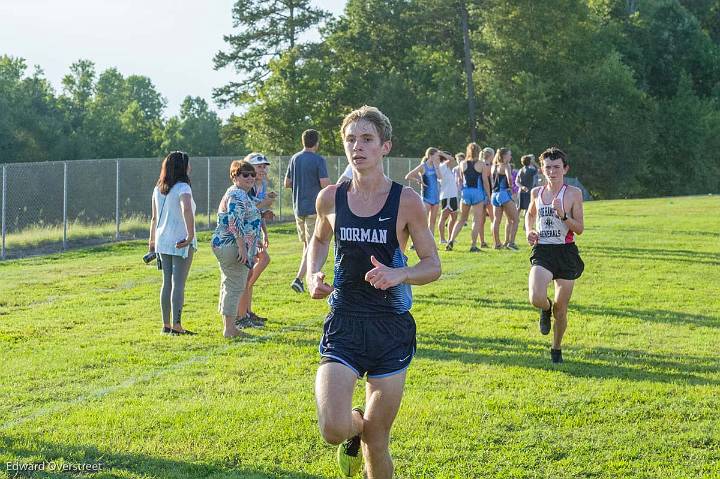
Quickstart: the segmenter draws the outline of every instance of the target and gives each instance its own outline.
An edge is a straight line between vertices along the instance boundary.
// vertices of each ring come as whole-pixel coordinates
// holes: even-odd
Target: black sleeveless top
[[[465,187],[470,187],[475,188],[479,186],[479,179],[482,173],[478,173],[475,168],[475,164],[477,160],[472,160],[467,162],[466,163],[466,168],[463,172],[464,184]]]
[[[351,182],[345,182],[337,187],[335,197],[335,241],[334,290],[328,301],[333,311],[356,313],[390,313],[401,314],[407,312],[412,304],[411,286],[403,283],[384,291],[375,288],[364,279],[366,273],[373,268],[370,258],[372,254],[381,263],[391,267],[403,267],[407,265],[407,259],[400,249],[396,231],[396,225],[403,186],[393,181],[386,201],[378,214],[368,217],[360,217],[351,212],[346,195]]]
[[[493,179],[492,192],[498,192],[504,189],[509,189],[509,187],[506,174],[503,172],[501,175],[499,172],[499,167],[493,174]]]

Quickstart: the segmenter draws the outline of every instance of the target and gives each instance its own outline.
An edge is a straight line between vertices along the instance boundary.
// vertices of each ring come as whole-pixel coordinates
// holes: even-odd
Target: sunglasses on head
[[[244,178],[252,177],[254,178],[256,177],[256,173],[254,172],[241,172],[240,175],[241,176]]]
[[[189,159],[189,157],[186,152],[180,151],[175,151],[170,154],[175,154],[180,155],[182,159]]]

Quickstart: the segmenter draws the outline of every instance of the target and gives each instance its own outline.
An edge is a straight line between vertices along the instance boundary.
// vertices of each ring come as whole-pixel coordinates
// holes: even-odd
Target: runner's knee
[[[529,299],[531,304],[536,307],[541,308],[547,308],[547,298],[546,294],[542,291],[531,289],[529,292]]]
[[[323,438],[327,443],[335,445],[339,444],[349,438],[351,421],[349,416],[347,421],[331,421],[320,418],[319,425],[320,432]]]

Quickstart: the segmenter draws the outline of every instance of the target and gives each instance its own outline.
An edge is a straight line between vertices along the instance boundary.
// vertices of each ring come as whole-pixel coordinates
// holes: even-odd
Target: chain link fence
[[[151,211],[151,194],[159,173],[162,158],[123,158],[117,159],[83,160],[60,162],[15,163],[0,165],[2,178],[2,259],[57,252],[70,248],[99,244],[114,241],[147,238]],[[194,157],[190,159],[193,196],[196,203],[196,230],[214,229],[218,203],[230,183],[229,168],[231,161],[240,157]],[[269,157],[271,162],[268,178],[269,188],[279,194],[273,208],[277,216],[276,221],[288,221],[293,219],[291,191],[282,186],[290,157]],[[395,181],[406,183],[404,177],[410,166],[416,165],[420,159],[396,158],[385,158],[384,171]],[[328,175],[335,182],[347,165],[346,157],[327,157]]]
[[[118,159],[84,160],[61,162],[16,163],[0,165],[2,178],[1,206],[2,238],[1,259],[57,252],[70,248],[99,244],[114,241],[147,238],[151,211],[151,194],[158,177],[162,158],[124,158]],[[196,203],[196,227],[198,231],[214,229],[217,207],[224,192],[230,186],[229,165],[237,157],[223,157],[194,157],[190,159],[193,196]],[[273,206],[277,222],[293,221],[292,194],[283,184],[290,157],[269,157],[271,163],[268,176],[269,189],[278,193],[278,198]],[[384,170],[387,176],[402,184],[407,184],[404,178],[408,171],[418,164],[419,158],[384,158]],[[329,178],[335,182],[347,167],[346,157],[326,157]],[[585,190],[576,178],[567,178],[567,182]],[[417,184],[412,182],[411,186],[417,189]]]

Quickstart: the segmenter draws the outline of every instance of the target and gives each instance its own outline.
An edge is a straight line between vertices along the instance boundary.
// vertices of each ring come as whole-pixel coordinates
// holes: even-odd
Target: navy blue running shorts
[[[358,377],[378,378],[390,376],[402,372],[410,365],[416,350],[416,325],[413,316],[408,312],[402,314],[384,313],[362,314],[346,312],[330,311],[324,322],[323,334],[319,347],[322,363],[335,362],[343,364],[353,370]]]

